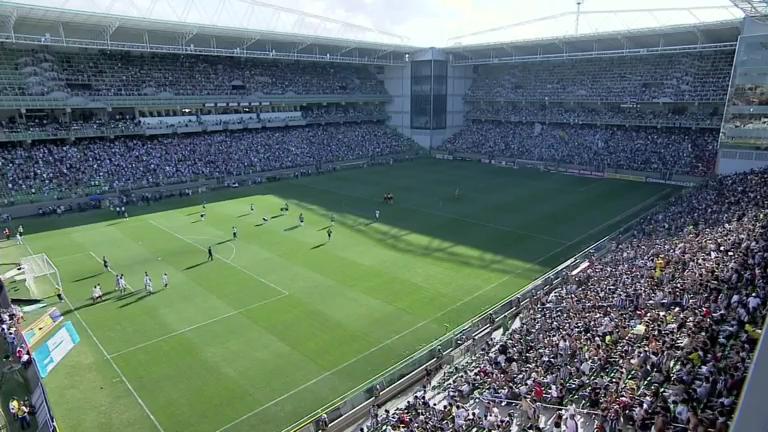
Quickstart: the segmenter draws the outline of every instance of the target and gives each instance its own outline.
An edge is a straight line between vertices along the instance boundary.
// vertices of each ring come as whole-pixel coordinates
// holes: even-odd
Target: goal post
[[[32,298],[42,299],[56,294],[56,289],[62,287],[59,271],[46,254],[36,254],[21,259],[21,267],[25,277],[25,282]]]

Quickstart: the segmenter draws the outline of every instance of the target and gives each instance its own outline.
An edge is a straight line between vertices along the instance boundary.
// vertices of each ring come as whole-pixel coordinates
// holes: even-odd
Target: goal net
[[[39,254],[21,258],[21,267],[25,277],[25,283],[30,292],[32,298],[42,299],[55,294],[57,288],[61,288],[61,280],[58,270],[46,254]]]

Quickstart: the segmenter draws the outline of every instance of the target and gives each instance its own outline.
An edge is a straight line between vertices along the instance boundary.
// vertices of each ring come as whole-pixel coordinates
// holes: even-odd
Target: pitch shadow
[[[301,226],[298,224],[293,226],[285,228],[283,231],[292,231],[299,228]]]
[[[91,275],[79,278],[72,281],[73,283],[78,282],[84,281],[101,275],[105,273],[103,272],[99,272],[97,273],[91,274]]]
[[[191,265],[183,269],[186,270],[190,270],[206,264],[211,261],[206,260],[196,264]]]

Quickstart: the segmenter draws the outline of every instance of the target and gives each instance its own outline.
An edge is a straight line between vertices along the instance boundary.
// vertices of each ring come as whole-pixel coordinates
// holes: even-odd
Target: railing
[[[528,123],[532,122],[547,123],[580,124],[614,125],[619,126],[640,126],[663,127],[679,127],[702,128],[720,128],[721,121],[713,122],[689,121],[652,121],[630,120],[625,121],[611,120],[600,120],[600,118],[571,120],[554,116],[546,116],[534,118],[508,117],[497,115],[467,114],[466,118],[470,120],[497,121],[513,123]]]
[[[230,49],[206,48],[187,46],[117,42],[97,40],[50,37],[41,37],[31,35],[0,33],[0,41],[28,44],[105,49],[170,53],[174,53],[261,58],[333,62],[340,63],[395,65],[401,66],[405,64],[404,60],[380,58],[341,56],[342,55],[301,54],[294,51],[285,52],[269,51],[251,51],[244,49]]]
[[[628,102],[626,97],[619,99],[612,97],[587,97],[575,94],[568,98],[561,98],[551,97],[547,99],[550,103],[602,103],[619,104]],[[463,97],[464,101],[469,102],[481,101],[482,102],[528,102],[541,103],[546,98],[540,97],[518,97],[490,96],[472,95],[468,94]],[[696,104],[711,103],[724,104],[726,96],[713,96],[706,98],[701,98],[694,100],[639,100],[635,103],[642,104]]]
[[[252,51],[237,48],[232,49],[207,48],[188,46],[117,42],[102,40],[64,38],[52,36],[44,37],[14,33],[0,33],[0,41],[28,44],[68,47],[76,47],[100,49],[189,54],[261,58],[312,61],[319,61],[340,63],[404,66],[406,61],[392,58],[368,57],[357,57],[325,54],[303,54],[293,51],[286,52],[268,51]]]
[[[347,95],[255,95],[181,96],[100,96],[78,97],[14,96],[0,96],[0,108],[16,109],[21,108],[81,108],[94,109],[112,107],[177,107],[194,106],[227,107],[258,106],[264,104],[290,104],[299,105],[309,103],[347,103],[386,102],[392,99],[390,95],[375,95],[349,94]]]
[[[498,317],[514,311],[519,312],[529,299],[558,285],[566,272],[593,256],[606,252],[613,242],[631,230],[642,217],[658,208],[658,204],[647,210],[637,209],[643,213],[612,233],[533,281],[523,289],[510,295],[501,301],[483,311],[467,322],[434,341],[416,352],[328,404],[310,414],[282,431],[285,432],[318,432],[317,421],[322,414],[327,414],[329,421],[335,421],[372,398],[386,388],[396,383],[436,358],[438,346],[443,353],[458,346],[457,341],[467,334],[474,334],[487,326],[487,316],[492,313]]]
[[[552,54],[544,54],[504,57],[493,57],[475,58],[460,60],[452,60],[451,65],[471,65],[501,63],[510,63],[584,58],[609,57],[661,54],[668,53],[722,50],[735,50],[737,42],[730,42],[728,43],[705,44],[685,46],[630,49],[581,52],[567,52]]]

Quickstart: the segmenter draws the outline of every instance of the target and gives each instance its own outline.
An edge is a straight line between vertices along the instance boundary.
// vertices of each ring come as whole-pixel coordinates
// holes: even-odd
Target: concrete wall
[[[388,66],[384,68],[384,73],[382,77],[386,89],[393,99],[385,106],[386,111],[389,116],[388,124],[404,134],[409,136],[410,122],[410,96],[411,92],[410,77],[411,71],[409,62],[404,66]]]
[[[464,126],[466,109],[463,98],[474,78],[472,66],[463,66],[455,67],[448,64],[447,93],[447,108],[446,129],[436,130],[429,130],[411,129],[410,120],[411,69],[409,62],[404,66],[388,66],[384,68],[383,80],[386,88],[393,99],[386,105],[386,110],[389,117],[388,124],[407,136],[411,137],[420,145],[425,148],[437,146]],[[435,59],[448,60],[443,50],[428,49],[413,54],[412,60],[418,60]]]

